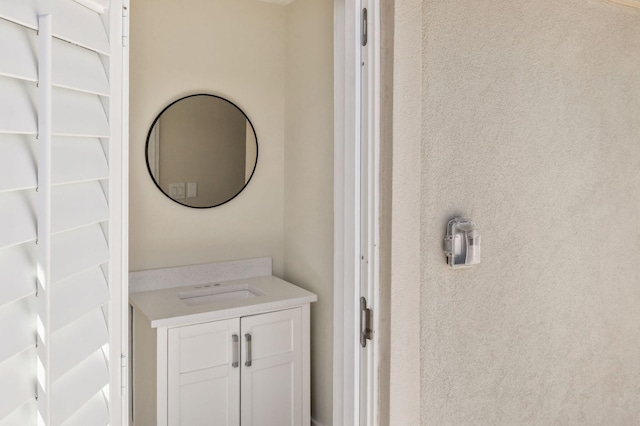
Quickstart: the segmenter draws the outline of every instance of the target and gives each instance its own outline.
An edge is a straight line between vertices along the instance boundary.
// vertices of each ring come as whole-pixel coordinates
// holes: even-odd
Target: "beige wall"
[[[311,317],[312,331],[312,417],[320,424],[327,426],[332,425],[333,271],[333,0],[297,0],[286,7],[286,98],[284,232],[284,278],[318,294],[320,300],[312,305]]]
[[[249,0],[199,0],[171,1],[133,0],[131,4],[130,101],[130,268],[136,270],[265,256],[273,257],[274,274],[282,276],[283,271],[284,147],[284,120],[285,12],[282,6]],[[157,190],[146,170],[144,152],[147,131],[156,115],[170,102],[186,95],[200,92],[220,95],[234,102],[248,115],[257,132],[259,147],[258,165],[251,183],[234,201],[213,209],[191,209],[174,203]]]
[[[465,2],[459,1],[428,1],[423,4],[422,22],[413,21],[407,12],[420,10],[416,2],[396,0],[395,32],[404,42],[396,47],[396,70],[405,76],[394,84],[394,109],[415,105],[415,94],[400,90],[408,81],[421,88],[421,145],[406,149],[394,133],[394,155],[411,150],[421,158],[420,170],[415,170],[415,158],[394,158],[394,198],[416,192],[412,187],[396,194],[396,183],[420,181],[420,270],[394,271],[393,307],[408,297],[402,291],[414,288],[415,278],[420,277],[421,346],[419,359],[412,350],[407,360],[421,377],[420,394],[404,393],[410,407],[420,406],[422,424],[639,424],[640,420],[640,271],[640,139],[640,11],[594,0]],[[455,214],[473,218],[483,231],[482,264],[469,270],[450,271],[445,265],[441,246],[446,221]],[[392,376],[392,425],[414,424],[412,414],[393,409],[401,403],[403,370]],[[412,225],[416,218],[396,219],[404,213],[394,206],[393,224]],[[394,129],[415,119],[415,115],[395,115]],[[421,61],[407,51],[410,41],[423,48]],[[392,267],[402,267],[401,252],[392,254]],[[423,44],[411,35],[421,30]],[[393,331],[401,334],[403,325],[396,323]],[[415,245],[412,235],[404,235],[408,244]]]
[[[245,145],[246,146],[245,153],[245,176],[244,181],[247,182],[250,180],[255,168],[258,151],[258,147],[256,141],[256,137],[253,129],[249,121],[246,121],[245,134],[246,138]]]

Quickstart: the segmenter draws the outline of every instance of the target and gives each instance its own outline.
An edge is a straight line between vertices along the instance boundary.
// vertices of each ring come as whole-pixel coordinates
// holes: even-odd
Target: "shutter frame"
[[[120,356],[125,346],[123,317],[126,292],[123,288],[126,264],[121,250],[126,241],[123,204],[126,158],[123,114],[125,79],[120,16],[123,0],[3,0],[0,5],[0,272],[0,318],[6,319],[7,328],[0,325],[0,337],[5,342],[0,349],[0,379],[0,405],[0,424],[35,424],[37,416],[46,424],[124,424],[126,410],[120,390]]]

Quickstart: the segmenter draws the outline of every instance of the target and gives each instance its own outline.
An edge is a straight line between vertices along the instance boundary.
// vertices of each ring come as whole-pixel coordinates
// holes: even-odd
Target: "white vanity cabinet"
[[[132,314],[132,393],[130,425],[187,426],[211,425],[256,426],[308,426],[310,421],[310,303],[318,300],[316,295],[272,276],[230,282],[172,288],[131,294]]]
[[[167,408],[169,425],[271,425],[275,426],[302,425],[303,352],[302,347],[302,308],[295,308],[286,310],[168,329],[167,356]]]

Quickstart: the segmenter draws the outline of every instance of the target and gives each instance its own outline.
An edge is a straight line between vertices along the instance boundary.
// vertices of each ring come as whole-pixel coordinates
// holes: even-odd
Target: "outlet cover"
[[[169,194],[171,198],[176,199],[184,199],[185,197],[185,183],[172,183],[174,184],[169,184]]]

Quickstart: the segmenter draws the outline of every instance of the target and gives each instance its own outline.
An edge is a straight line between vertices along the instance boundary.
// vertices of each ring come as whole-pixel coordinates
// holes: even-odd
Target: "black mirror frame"
[[[172,201],[183,206],[196,209],[209,209],[223,205],[235,199],[239,194],[243,192],[253,177],[258,164],[259,150],[257,135],[253,124],[244,111],[233,102],[227,99],[217,95],[202,93],[195,94],[189,95],[180,98],[170,103],[160,111],[152,123],[147,134],[145,146],[145,159],[148,172],[151,179],[160,192]],[[219,99],[230,104],[239,110],[244,116],[251,127],[253,132],[256,145],[256,156],[254,166],[251,174],[243,186],[235,195],[223,202],[210,206],[205,206],[201,207],[197,206],[192,206],[181,202],[173,198],[162,189],[153,175],[150,167],[148,151],[151,134],[154,127],[164,112],[178,102],[195,96],[207,96]]]

